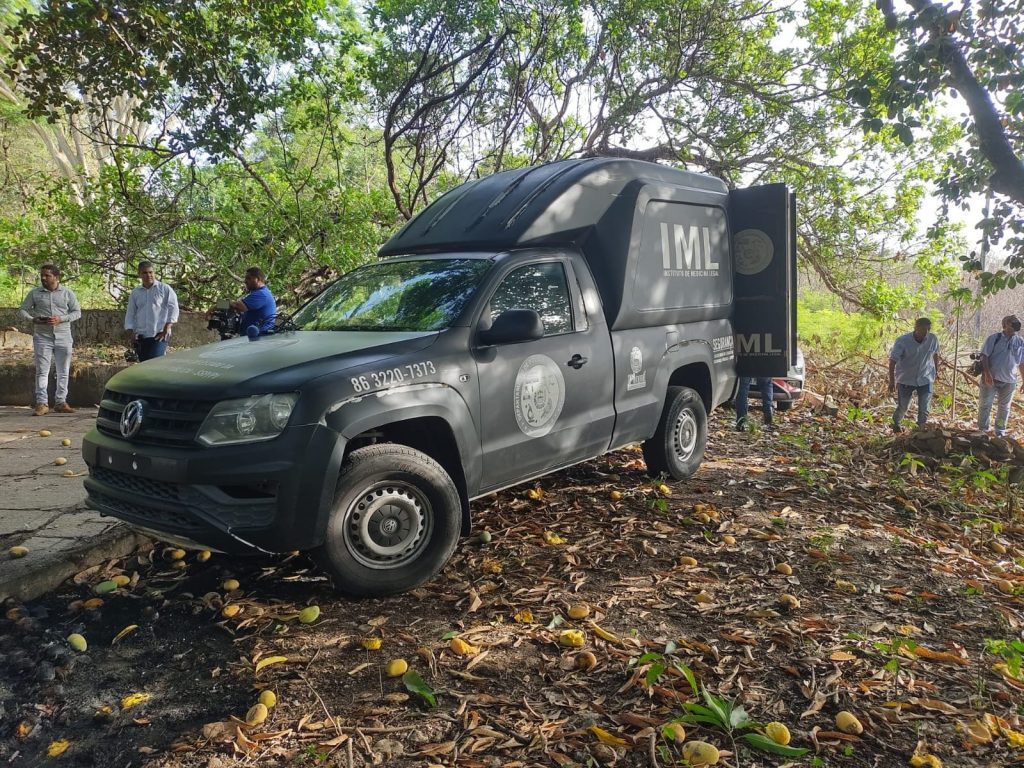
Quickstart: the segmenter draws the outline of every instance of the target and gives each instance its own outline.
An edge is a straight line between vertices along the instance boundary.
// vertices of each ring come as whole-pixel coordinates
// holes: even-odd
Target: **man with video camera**
[[[209,329],[218,330],[223,338],[236,334],[246,334],[249,327],[254,326],[258,328],[260,334],[267,333],[273,329],[276,315],[276,301],[266,284],[266,275],[259,267],[251,267],[246,270],[244,278],[247,291],[246,295],[238,300],[224,302],[225,306],[216,308],[210,311]],[[227,315],[228,309],[241,314],[235,319]]]

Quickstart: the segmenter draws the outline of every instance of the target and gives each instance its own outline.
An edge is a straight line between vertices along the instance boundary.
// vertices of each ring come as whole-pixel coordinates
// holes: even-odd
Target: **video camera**
[[[209,330],[214,330],[218,332],[222,340],[230,338],[239,334],[240,328],[241,315],[236,311],[232,309],[227,301],[219,301],[210,313],[207,328]]]

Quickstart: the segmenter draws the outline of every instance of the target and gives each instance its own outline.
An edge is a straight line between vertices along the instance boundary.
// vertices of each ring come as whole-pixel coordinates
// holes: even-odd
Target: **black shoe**
[[[892,424],[891,427],[894,434],[898,434],[903,432],[903,428],[901,425],[897,424]]]

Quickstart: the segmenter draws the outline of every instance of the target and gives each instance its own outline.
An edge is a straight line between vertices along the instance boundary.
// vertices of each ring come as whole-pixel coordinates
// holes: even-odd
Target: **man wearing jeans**
[[[1018,368],[1024,375],[1024,339],[1016,335],[1021,328],[1021,323],[1015,315],[1003,317],[1001,332],[990,335],[986,340],[981,351],[982,374],[980,383],[978,425],[979,430],[988,432],[990,415],[994,399],[998,398],[995,426],[996,436],[1006,435],[1009,411],[1016,385]]]
[[[902,421],[916,392],[918,405],[917,420],[918,426],[923,426],[927,423],[932,386],[936,378],[938,367],[938,344],[936,336],[930,332],[931,321],[925,317],[915,320],[914,331],[897,337],[889,356],[889,393],[897,392],[897,406],[892,418],[892,428],[895,433],[902,432]]]
[[[771,377],[758,377],[754,380],[750,377],[740,377],[736,396],[734,400],[736,416],[736,431],[744,431],[750,426],[747,417],[749,406],[748,402],[750,385],[755,381],[761,396],[761,405],[763,416],[763,422],[766,428],[771,428],[773,424],[772,413],[773,393],[774,389]]]
[[[137,351],[140,362],[164,355],[172,332],[172,328],[179,318],[179,307],[175,291],[168,285],[155,279],[154,264],[149,261],[141,261],[138,268],[141,285],[134,288],[130,295],[124,323],[130,342]]]
[[[56,366],[56,387],[54,412],[59,413],[73,413],[74,409],[67,404],[68,387],[72,348],[71,323],[81,318],[81,309],[78,301],[72,290],[60,285],[60,270],[55,264],[43,264],[40,269],[41,285],[31,290],[20,307],[20,314],[33,323],[33,339],[36,385],[34,415],[41,416],[48,412],[48,381],[52,360]]]

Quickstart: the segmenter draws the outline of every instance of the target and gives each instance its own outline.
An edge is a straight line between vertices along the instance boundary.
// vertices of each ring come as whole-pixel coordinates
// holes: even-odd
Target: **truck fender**
[[[451,462],[440,461],[449,473],[459,490],[462,508],[464,534],[469,531],[470,519],[468,500],[479,485],[482,473],[481,450],[477,428],[468,405],[456,389],[441,383],[425,382],[396,387],[347,398],[332,405],[324,415],[325,424],[340,435],[339,443],[345,445],[363,433],[385,429],[391,425],[422,418],[436,418],[443,422],[450,430],[457,452],[457,467],[450,466]],[[329,491],[333,498],[333,485]]]

